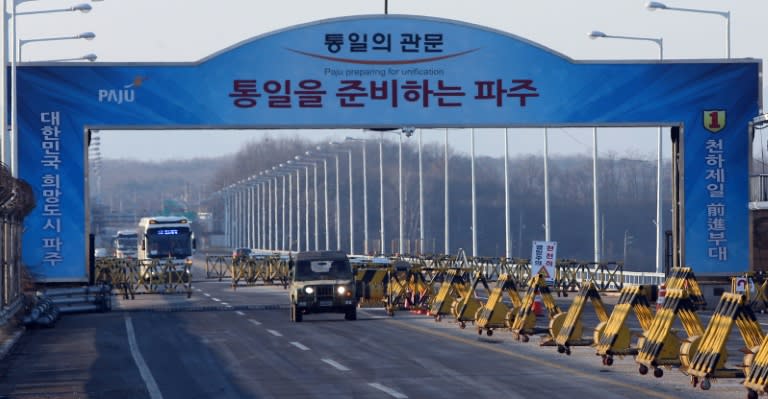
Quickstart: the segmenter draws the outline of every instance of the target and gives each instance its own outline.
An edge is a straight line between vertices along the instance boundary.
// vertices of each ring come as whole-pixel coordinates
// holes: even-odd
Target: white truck
[[[112,244],[114,251],[114,256],[123,259],[136,259],[138,250],[138,235],[136,230],[118,230],[116,234],[114,235]]]

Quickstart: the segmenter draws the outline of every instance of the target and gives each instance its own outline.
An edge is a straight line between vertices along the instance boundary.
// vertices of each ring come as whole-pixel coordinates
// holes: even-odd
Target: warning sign
[[[543,276],[548,283],[553,283],[555,279],[555,268],[556,260],[557,242],[553,241],[533,241],[531,260],[531,269],[532,273],[539,274]]]

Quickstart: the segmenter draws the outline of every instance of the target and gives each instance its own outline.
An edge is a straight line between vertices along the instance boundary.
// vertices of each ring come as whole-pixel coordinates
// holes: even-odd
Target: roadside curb
[[[11,330],[9,334],[2,334],[1,336],[3,339],[1,344],[0,342],[0,361],[4,360],[4,359],[12,350],[23,334],[25,329],[23,327]]]

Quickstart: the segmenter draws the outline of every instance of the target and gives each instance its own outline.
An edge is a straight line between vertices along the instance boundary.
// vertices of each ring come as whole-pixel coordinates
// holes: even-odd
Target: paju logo
[[[124,85],[122,89],[98,89],[98,102],[106,102],[119,104],[126,103],[131,103],[135,101],[135,89],[142,86],[142,85],[147,79],[146,77],[136,76],[131,84]]]

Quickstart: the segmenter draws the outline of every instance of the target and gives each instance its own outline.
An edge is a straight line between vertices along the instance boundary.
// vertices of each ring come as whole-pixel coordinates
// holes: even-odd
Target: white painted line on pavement
[[[393,389],[385,386],[379,383],[369,383],[368,385],[381,391],[382,391],[395,398],[401,399],[405,399],[409,397]]]
[[[201,292],[203,291],[199,288],[195,288],[196,291]]]
[[[241,311],[236,311],[235,313],[241,316],[245,316],[245,314]]]
[[[320,359],[324,362],[341,371],[349,371],[350,369],[335,361],[331,359]]]
[[[139,350],[134,331],[134,329],[131,318],[129,316],[125,316],[125,320],[128,339],[130,350],[141,376],[144,381],[151,399],[162,399],[163,397],[152,374],[144,360],[144,359]]]
[[[208,293],[204,293],[204,296],[208,297],[212,296]]]
[[[214,297],[212,298],[211,299],[217,302],[221,302],[221,300],[217,298]]]
[[[268,329],[267,331],[271,334],[278,337],[280,337],[283,335],[279,332],[274,330]]]
[[[309,348],[302,344],[294,341],[295,342],[290,342],[290,344],[300,349],[305,351],[309,350]]]
[[[262,323],[258,321],[253,319],[249,319],[248,321],[257,326],[261,325]]]
[[[221,302],[222,305],[229,307],[229,304],[226,302]]]

